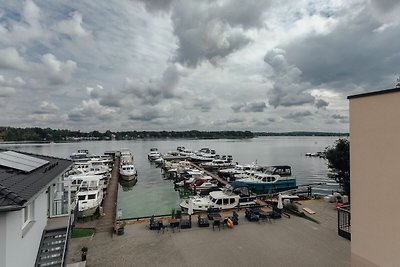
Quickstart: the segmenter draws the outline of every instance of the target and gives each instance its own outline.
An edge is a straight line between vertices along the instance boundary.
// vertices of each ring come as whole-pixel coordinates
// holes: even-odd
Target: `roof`
[[[351,99],[364,97],[377,95],[386,94],[397,92],[400,92],[400,88],[394,88],[392,89],[388,89],[377,91],[370,92],[366,93],[359,94],[348,96],[347,99]]]
[[[73,162],[69,160],[65,159],[33,154],[22,152],[17,152],[47,161],[48,163],[30,172],[25,172],[7,167],[3,166],[0,166],[0,212],[22,209],[25,205],[28,202],[37,194],[46,188],[48,184],[65,171]],[[6,151],[0,149],[0,152]]]

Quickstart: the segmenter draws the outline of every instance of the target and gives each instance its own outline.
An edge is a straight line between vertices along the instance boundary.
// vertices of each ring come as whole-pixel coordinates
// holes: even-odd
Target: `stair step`
[[[55,258],[40,259],[39,262],[39,266],[46,266],[50,264],[50,263],[53,264],[61,264],[62,260],[60,257],[53,257]]]
[[[56,249],[58,250],[45,251],[47,252],[42,251],[39,256],[42,260],[42,258],[46,258],[53,255],[56,256],[61,256],[63,252],[63,249]]]

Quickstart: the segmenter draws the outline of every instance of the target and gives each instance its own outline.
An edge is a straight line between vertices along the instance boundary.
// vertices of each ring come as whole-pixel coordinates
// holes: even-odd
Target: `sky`
[[[0,6],[0,103],[1,109],[0,126],[25,127],[45,127],[86,131],[175,130],[240,130],[280,132],[285,131],[315,131],[348,132],[348,95],[393,88],[400,71],[400,2],[396,0],[307,0],[289,1],[257,0],[152,0],[76,1],[28,0],[24,1],[1,1]]]

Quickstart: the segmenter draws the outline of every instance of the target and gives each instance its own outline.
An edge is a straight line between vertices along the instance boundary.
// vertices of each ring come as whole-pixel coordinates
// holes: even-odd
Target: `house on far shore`
[[[62,181],[62,174],[72,165],[72,161],[64,159],[13,151],[0,150],[0,267],[27,266],[63,266],[65,259],[65,254],[71,222],[68,188],[64,188]]]
[[[350,139],[351,191],[351,266],[355,267],[400,266],[400,234],[399,227],[400,216],[398,199],[400,184],[400,164],[399,160],[400,144],[400,79],[398,85],[393,89],[350,96],[348,97],[350,104]]]

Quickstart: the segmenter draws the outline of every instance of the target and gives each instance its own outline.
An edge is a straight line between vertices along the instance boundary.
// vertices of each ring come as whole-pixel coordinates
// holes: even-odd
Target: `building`
[[[0,267],[27,266],[44,266],[48,264],[55,264],[59,266],[63,264],[70,226],[69,205],[68,196],[61,180],[64,172],[72,165],[71,161],[63,159],[12,151],[0,150]]]
[[[357,95],[349,96],[350,108],[350,141],[351,185],[351,258],[352,266],[374,267],[379,266],[400,266],[400,234],[399,227],[400,216],[397,198],[400,187],[400,164],[399,160],[400,146],[400,88]]]

